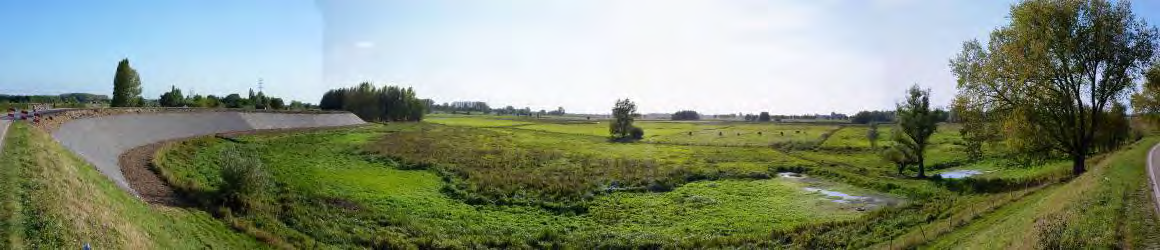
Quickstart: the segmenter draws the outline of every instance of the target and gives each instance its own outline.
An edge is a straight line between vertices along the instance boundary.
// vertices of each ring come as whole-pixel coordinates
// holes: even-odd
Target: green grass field
[[[0,241],[16,248],[73,248],[87,242],[97,248],[704,248],[882,249],[907,248],[1037,248],[1060,246],[1083,248],[1147,248],[1160,246],[1160,237],[1142,166],[1146,149],[1160,140],[1151,136],[1117,153],[1092,157],[1090,173],[1072,179],[1068,162],[1058,160],[1030,166],[990,152],[983,161],[966,160],[955,125],[945,125],[934,135],[928,156],[931,175],[963,170],[981,171],[980,175],[952,180],[914,178],[914,168],[900,175],[894,165],[882,159],[865,139],[865,125],[647,121],[636,123],[649,134],[642,143],[614,143],[607,140],[607,124],[581,119],[438,115],[419,123],[392,123],[319,131],[250,135],[228,140],[214,137],[195,138],[163,147],[153,161],[162,177],[196,205],[187,209],[150,205],[131,197],[38,130],[17,123],[10,132],[3,158],[0,168]],[[257,159],[273,184],[262,192],[261,205],[248,209],[232,209],[218,199],[225,185],[220,167],[228,150]],[[775,147],[784,131],[784,141],[806,143],[812,147]],[[804,178],[780,176],[790,171],[803,173]]]
[[[722,146],[746,146],[763,147],[774,143],[792,141],[817,142],[821,140],[823,134],[838,130],[839,126],[831,124],[778,123],[729,122],[725,121],[639,121],[634,124],[646,130],[644,142],[668,144]],[[426,119],[427,122],[453,126],[480,127],[503,127],[565,134],[586,135],[598,137],[609,137],[609,124],[607,120],[587,120],[546,118],[542,119],[488,116],[480,115],[439,115]]]
[[[309,239],[285,239],[293,244],[327,246],[356,246],[382,239],[379,234],[399,232],[393,239],[419,247],[436,246],[467,247],[480,245],[495,246],[507,244],[533,246],[543,237],[571,245],[610,244],[638,245],[663,244],[680,239],[747,235],[757,238],[774,229],[789,229],[803,224],[854,219],[865,212],[856,211],[857,206],[835,202],[825,196],[803,189],[810,185],[857,194],[874,193],[857,187],[829,182],[804,183],[785,179],[727,179],[697,182],[679,186],[668,192],[615,192],[597,195],[586,202],[586,213],[559,213],[536,206],[520,205],[474,204],[447,195],[445,178],[436,171],[408,169],[395,163],[376,160],[358,152],[360,148],[384,135],[420,133],[440,138],[456,136],[477,136],[438,125],[413,125],[377,126],[316,133],[243,137],[245,143],[237,145],[254,151],[267,164],[282,193],[303,201],[286,204],[292,210],[335,210],[327,203],[358,204],[340,216],[329,213],[278,213],[274,215],[256,215],[239,218],[255,222],[257,229],[281,235],[303,235]],[[211,193],[221,182],[214,178],[213,157],[218,151],[235,144],[224,140],[207,138],[187,142],[171,148],[161,165],[173,183],[185,182]],[[644,144],[613,144],[596,141],[581,143],[585,148],[541,139],[539,144],[511,144],[526,147],[568,147],[578,152],[604,152],[623,157],[682,155],[689,151],[676,151],[672,146]],[[510,140],[517,141],[557,134],[521,131],[507,131],[519,135]],[[480,174],[469,174],[466,181],[469,185],[494,186],[488,179]],[[771,150],[768,156],[755,155],[748,158],[774,160],[784,157]],[[703,154],[743,154],[747,152],[701,150]],[[369,232],[365,234],[346,234],[342,232]],[[747,158],[734,156],[720,156],[724,158]],[[573,142],[590,138],[581,136]],[[362,220],[381,221],[369,224]],[[525,187],[536,183],[521,183]],[[695,161],[686,157],[685,162]]]
[[[870,130],[870,126],[860,125],[849,125],[831,135],[821,146],[822,148],[840,150],[868,150],[872,147],[871,142],[868,138],[868,134]],[[883,124],[878,126],[877,130],[878,134],[877,146],[882,147],[888,144],[889,138],[891,138],[891,124]]]
[[[1021,167],[999,157],[972,163],[963,156],[956,125],[945,126],[934,135],[928,154],[931,175],[958,170],[977,170],[983,173],[968,180],[932,181],[912,178],[914,168],[900,176],[892,164],[880,158],[865,138],[866,126],[823,124],[769,124],[730,122],[637,122],[647,133],[641,143],[608,143],[607,124],[600,121],[441,115],[422,123],[379,125],[321,132],[241,137],[241,143],[211,138],[187,141],[159,153],[158,162],[167,180],[195,193],[213,193],[221,185],[214,162],[222,150],[237,147],[260,157],[277,183],[277,203],[286,210],[236,214],[227,220],[286,245],[318,247],[545,247],[558,245],[587,248],[659,246],[678,247],[735,246],[809,248],[878,247],[896,242],[902,246],[940,245],[949,240],[987,223],[1061,189],[1069,181],[1066,162]],[[890,200],[893,206],[834,202],[839,198],[811,191],[807,187]],[[783,140],[816,143],[814,148],[773,150],[769,145]],[[808,182],[779,176],[780,171],[806,172]],[[969,246],[1012,246],[1004,241],[967,241]],[[1132,216],[1155,219],[1137,208]],[[797,239],[778,243],[768,240],[771,234],[778,238]],[[1146,235],[1136,223],[1130,235]],[[1002,185],[990,190],[970,185]],[[940,241],[928,243],[927,232]],[[888,138],[888,125],[879,129]]]
[[[518,120],[513,118],[507,119],[494,119],[495,117],[491,117],[492,119],[485,117],[459,116],[434,116],[425,118],[425,122],[457,126],[482,127],[506,127],[533,124],[532,122]]]

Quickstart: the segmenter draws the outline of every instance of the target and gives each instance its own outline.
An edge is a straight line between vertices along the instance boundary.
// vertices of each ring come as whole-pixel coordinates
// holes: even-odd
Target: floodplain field
[[[1142,179],[1142,147],[1160,140],[1149,136],[1124,151],[1092,157],[1093,173],[1072,179],[1066,162],[1052,161],[1028,165],[1013,161],[990,149],[982,161],[965,161],[955,125],[944,125],[934,137],[927,178],[914,178],[914,168],[901,173],[864,139],[865,126],[845,124],[641,121],[638,126],[658,132],[637,143],[616,143],[597,133],[608,125],[576,117],[538,119],[438,114],[420,123],[374,124],[356,128],[250,135],[228,138],[202,137],[169,144],[157,152],[153,164],[159,174],[193,207],[173,208],[130,201],[87,165],[71,162],[16,165],[22,172],[6,172],[0,187],[47,196],[101,198],[84,217],[98,222],[113,219],[96,215],[132,212],[144,215],[112,220],[124,234],[98,237],[101,246],[148,247],[185,247],[210,245],[227,248],[671,248],[781,248],[804,249],[868,248],[979,248],[1041,247],[1061,242],[1086,247],[1156,246],[1155,220]],[[62,223],[74,233],[51,237],[30,233],[42,230],[32,215],[40,213],[66,214],[63,203],[53,201],[30,207],[18,196],[0,196],[0,201],[23,212],[5,214],[4,238],[17,246],[52,239],[52,246],[71,247],[94,234],[91,228]],[[222,205],[220,195],[231,186],[223,177],[226,155],[250,157],[270,184],[244,209]],[[83,181],[104,188],[31,189],[19,184],[47,166],[73,166],[84,171]],[[747,135],[743,132],[803,131],[784,140],[793,144],[724,142],[725,131]],[[27,147],[27,132],[16,129],[13,147]],[[1075,213],[1059,213],[1059,206],[1084,207],[1107,206]],[[36,147],[61,149],[42,134]],[[157,237],[149,240],[126,241],[140,231]],[[57,173],[66,180],[76,172]],[[177,238],[173,235],[198,235],[193,238]]]
[[[159,163],[167,179],[194,193],[212,193],[223,183],[215,177],[215,158],[222,150],[241,150],[258,155],[277,184],[281,211],[262,211],[232,218],[252,222],[256,230],[290,236],[278,240],[306,246],[392,246],[396,243],[419,247],[534,246],[542,241],[572,245],[601,244],[625,246],[659,244],[683,239],[693,243],[724,237],[762,238],[772,230],[791,230],[796,226],[855,219],[873,209],[903,204],[903,198],[818,178],[774,178],[776,167],[792,168],[810,164],[771,150],[741,150],[647,144],[614,144],[583,136],[509,129],[455,127],[431,124],[402,124],[300,134],[242,137],[240,143],[210,137],[188,141],[170,148]],[[620,163],[584,165],[583,161],[601,162],[607,159]],[[404,151],[418,148],[435,148],[446,151]],[[377,155],[400,156],[398,161],[381,158]],[[574,153],[554,152],[564,147]],[[721,167],[707,163],[717,158]],[[520,162],[540,158],[544,162]],[[407,145],[394,149],[390,144]],[[688,178],[702,178],[689,183]]]

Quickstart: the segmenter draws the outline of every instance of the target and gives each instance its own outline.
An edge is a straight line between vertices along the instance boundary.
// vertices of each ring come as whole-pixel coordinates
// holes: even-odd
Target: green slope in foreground
[[[1160,246],[1160,223],[1152,203],[1149,182],[1145,173],[1147,155],[1152,146],[1160,141],[1160,137],[1150,137],[1129,146],[1091,168],[1089,173],[1067,182],[1048,187],[1005,206],[939,239],[923,248],[942,249],[1029,249],[1033,248],[1066,249],[1155,249]]]
[[[0,249],[80,249],[86,242],[94,249],[199,249],[212,248],[245,249],[266,248],[252,237],[235,231],[225,224],[200,210],[152,206],[122,191],[94,168],[58,144],[47,133],[16,122],[10,127],[0,160]]]

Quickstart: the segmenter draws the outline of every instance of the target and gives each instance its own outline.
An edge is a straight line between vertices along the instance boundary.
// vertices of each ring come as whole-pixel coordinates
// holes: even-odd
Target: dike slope
[[[144,145],[166,140],[228,132],[270,129],[331,127],[365,124],[365,122],[352,113],[270,113],[226,112],[184,112],[179,113],[126,114],[73,120],[64,123],[52,132],[52,136],[64,146],[94,165],[98,170],[116,183],[121,188],[137,196],[136,191],[129,186],[118,164],[119,156],[129,150]]]

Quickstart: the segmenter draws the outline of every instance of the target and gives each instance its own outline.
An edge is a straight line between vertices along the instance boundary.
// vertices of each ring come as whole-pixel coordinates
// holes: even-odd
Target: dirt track
[[[119,161],[120,168],[131,188],[136,191],[143,200],[150,203],[166,205],[167,206],[181,206],[185,205],[172,189],[151,167],[154,153],[171,140],[166,141],[158,142],[131,149],[120,156]]]
[[[173,139],[230,132],[271,129],[330,127],[356,125],[365,123],[355,115],[348,113],[255,113],[215,111],[211,112],[195,112],[140,114],[127,114],[78,119],[65,122],[52,132],[53,137],[63,145],[92,164],[100,171],[122,188],[134,194],[138,194],[128,183],[118,163],[122,154],[132,149],[154,143]]]

